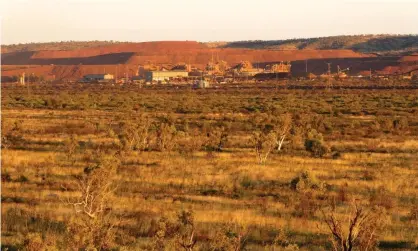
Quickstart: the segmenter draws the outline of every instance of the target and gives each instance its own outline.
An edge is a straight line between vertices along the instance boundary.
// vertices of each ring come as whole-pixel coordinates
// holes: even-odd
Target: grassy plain
[[[73,85],[69,86],[41,86],[23,87],[11,85],[2,87],[2,249],[53,250],[74,250],[71,240],[75,235],[68,227],[82,218],[64,199],[79,196],[74,184],[94,161],[96,155],[113,155],[120,161],[114,174],[108,177],[117,185],[111,200],[111,209],[118,219],[110,244],[98,249],[135,250],[161,249],[155,245],[162,221],[176,229],[177,215],[183,210],[193,212],[196,244],[193,250],[230,250],[229,245],[220,246],[224,242],[234,242],[241,235],[246,237],[240,250],[331,250],[331,234],[324,223],[321,211],[331,200],[340,216],[348,215],[350,206],[356,203],[383,208],[382,219],[384,223],[377,231],[378,247],[383,250],[410,250],[418,247],[418,94],[418,90],[285,90],[249,88],[210,89],[204,90]],[[253,132],[276,126],[275,118],[291,113],[292,119],[291,127],[281,151],[274,150],[263,165],[258,162],[252,139]],[[150,134],[146,147],[126,147],[128,125],[135,125],[149,123],[146,129]],[[322,157],[314,157],[305,148],[304,142],[313,130],[322,135],[327,151]],[[293,187],[291,182],[302,174],[308,172],[312,186],[301,189]],[[221,130],[227,135],[219,150],[210,141],[212,131]],[[161,147],[160,130],[162,124],[170,126],[166,147]],[[167,230],[163,238],[164,242],[175,242],[176,232]],[[183,250],[175,243],[165,245],[167,250]]]

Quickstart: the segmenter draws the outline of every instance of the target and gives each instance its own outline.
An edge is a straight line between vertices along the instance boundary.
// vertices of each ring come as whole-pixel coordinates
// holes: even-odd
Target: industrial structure
[[[149,62],[144,65],[138,65],[138,71],[130,76],[125,73],[126,77],[119,79],[114,79],[113,75],[109,74],[93,74],[85,75],[82,82],[108,82],[124,84],[134,83],[139,84],[162,84],[166,83],[173,84],[188,84],[200,88],[206,88],[215,83],[221,84],[239,81],[277,81],[280,79],[289,79],[292,75],[292,66],[290,62],[280,62],[262,63],[264,62],[253,63],[249,61],[242,61],[234,66],[230,67],[226,61],[220,60],[214,61],[213,58],[205,65],[192,65],[184,63],[155,65]],[[352,68],[341,69],[339,64],[336,65],[336,71],[332,72],[331,66],[332,62],[328,62],[321,68],[325,70],[320,74],[318,69],[315,69],[315,74],[309,71],[307,61],[305,61],[305,73],[301,78],[311,80],[320,78],[326,81],[328,87],[332,87],[332,79],[341,80],[348,78],[349,71],[353,71]],[[400,78],[404,79],[411,80],[418,69],[412,68],[408,71],[402,71],[402,75],[398,74]],[[373,75],[371,71],[363,71],[356,75],[351,77],[359,78],[366,77],[379,77],[377,70]]]
[[[25,85],[25,73],[21,73],[23,74],[19,76],[19,82],[21,85]]]
[[[208,88],[210,87],[210,83],[208,81],[204,80],[197,80],[194,84],[195,88],[198,88],[203,89]]]
[[[291,66],[289,62],[285,63],[281,62],[277,64],[268,65],[264,68],[254,67],[252,63],[248,61],[243,61],[232,67],[229,66],[227,62],[219,59],[216,62],[212,59],[203,69],[199,69],[188,64],[182,63],[175,64],[174,66],[167,65],[155,65],[151,63],[139,66],[138,67],[137,75],[132,76],[128,79],[114,79],[113,75],[109,74],[93,74],[85,75],[81,81],[82,82],[104,82],[127,83],[145,83],[149,84],[156,83],[165,83],[176,84],[180,83],[184,84],[191,83],[200,88],[205,88],[209,87],[209,83],[225,83],[232,82],[236,80],[244,80],[257,79],[257,75],[264,74],[264,78],[281,78],[290,77],[290,72]],[[118,80],[126,80],[124,81],[116,81]]]
[[[188,76],[188,72],[186,71],[175,71],[161,70],[159,71],[146,71],[145,74],[145,81],[150,82],[162,82],[169,81],[175,79],[187,78]]]
[[[254,76],[257,80],[269,80],[276,79],[276,80],[285,78],[289,78],[291,75],[291,66],[290,62],[281,62],[277,64],[266,65],[265,70],[259,73]]]
[[[263,72],[263,69],[255,68],[254,68],[252,63],[248,61],[242,61],[232,69],[234,76],[239,78],[242,77],[246,77],[244,78],[251,77],[252,77],[259,73]]]
[[[78,78],[80,83],[103,83],[126,84],[160,84],[165,83],[183,85],[196,85],[197,81],[205,81],[212,85],[216,83],[220,84],[238,82],[261,82],[265,81],[272,82],[293,77],[298,80],[307,79],[307,80],[322,79],[330,88],[333,80],[343,80],[347,78],[352,78],[387,79],[396,77],[397,79],[415,81],[418,74],[418,62],[408,62],[403,64],[402,67],[392,66],[386,66],[381,70],[366,67],[362,64],[368,63],[369,59],[366,61],[359,61],[347,62],[340,60],[317,60],[311,64],[311,68],[308,68],[308,60],[302,60],[291,62],[259,62],[241,61],[240,63],[230,66],[226,61],[216,58],[216,62],[213,57],[205,64],[199,64],[193,65],[182,62],[158,64],[148,61],[144,65],[134,64],[129,66],[125,65],[123,69],[120,69],[119,65],[114,68],[108,68],[98,69],[92,67],[82,71],[80,65],[76,66],[69,70],[59,66],[54,66],[48,75],[36,76],[34,72],[27,74],[19,70],[16,75],[11,75],[6,77],[2,76],[2,82],[13,82],[23,85],[27,82],[49,82],[62,80],[70,76],[73,78]],[[83,76],[84,73],[98,73],[101,72],[111,72],[116,74],[88,74]]]
[[[344,79],[348,77],[347,73],[345,72],[347,72],[351,69],[349,68],[347,68],[342,70],[338,64],[337,69],[337,73],[335,77],[338,79]]]
[[[110,74],[88,74],[84,76],[83,77],[83,82],[109,82],[114,80],[114,75]]]

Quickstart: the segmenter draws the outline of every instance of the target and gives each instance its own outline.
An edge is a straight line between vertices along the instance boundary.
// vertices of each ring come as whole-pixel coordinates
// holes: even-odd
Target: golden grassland
[[[173,117],[179,127],[187,120],[190,127],[202,128],[200,122],[216,123],[227,118],[233,123],[226,147],[221,151],[207,152],[203,148],[189,154],[176,150],[168,151],[125,151],[121,158],[122,163],[112,178],[117,185],[111,207],[121,217],[113,249],[138,250],[149,250],[156,231],[155,223],[163,216],[173,221],[181,210],[193,211],[197,234],[197,250],[210,250],[205,243],[216,240],[216,234],[224,224],[249,229],[246,250],[274,250],[270,244],[279,230],[287,231],[289,243],[293,243],[303,250],[330,250],[330,235],[315,205],[319,203],[315,196],[324,192],[315,190],[302,192],[291,189],[290,182],[305,170],[326,188],[326,193],[340,200],[339,215],[346,215],[353,200],[379,205],[385,208],[385,225],[379,232],[379,248],[385,250],[400,250],[418,247],[418,232],[417,221],[410,218],[418,204],[418,100],[416,91],[369,93],[364,94],[331,92],[327,94],[289,92],[265,93],[228,93],[232,104],[225,104],[221,97],[192,93],[197,104],[208,104],[202,111],[193,112],[179,111],[179,107],[187,109],[188,93],[160,93],[152,91],[141,93],[115,93],[115,98],[132,100],[132,108],[139,101],[150,105],[133,112],[106,108],[104,101],[96,107],[36,107],[30,102],[53,97],[41,90],[25,97],[25,90],[17,88],[3,90],[2,126],[11,128],[14,122],[19,122],[20,142],[15,142],[2,150],[2,245],[10,250],[27,248],[24,244],[29,233],[36,232],[56,236],[58,250],[68,248],[60,238],[66,235],[66,224],[78,216],[71,205],[66,204],[62,198],[77,196],[77,190],[66,189],[89,164],[89,157],[97,145],[109,149],[118,144],[118,138],[108,131],[107,125],[111,125],[117,132],[119,120],[132,120],[141,113],[155,119],[162,114]],[[324,117],[333,130],[317,128],[321,132],[328,147],[341,153],[335,159],[330,153],[321,158],[314,158],[304,150],[303,144],[286,142],[284,151],[273,152],[265,164],[260,164],[249,140],[253,128],[246,127],[252,114],[251,109],[233,113],[241,99],[242,106],[253,105],[258,107],[258,114],[269,113],[260,107],[276,104],[279,111]],[[376,118],[383,119],[406,118],[409,125],[401,130],[383,129],[385,122],[375,125]],[[75,135],[79,146],[70,158],[65,143],[71,135]],[[179,102],[167,101],[156,108],[151,105],[153,98],[161,100],[171,95]],[[77,104],[77,97],[87,94],[72,90],[72,105]],[[303,104],[284,103],[290,96],[297,100],[304,98]],[[98,93],[93,93],[91,99],[99,99]],[[297,110],[303,107],[311,107],[310,110]],[[353,104],[353,99],[361,105]],[[333,112],[325,114],[330,108]],[[111,99],[107,92],[106,99]],[[53,94],[60,95],[52,89]],[[22,100],[16,101],[18,95]]]

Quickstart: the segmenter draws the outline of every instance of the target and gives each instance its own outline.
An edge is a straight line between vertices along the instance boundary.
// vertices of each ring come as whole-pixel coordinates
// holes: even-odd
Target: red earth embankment
[[[211,48],[202,43],[191,41],[167,41],[163,42],[126,43],[74,50],[66,50],[36,51],[1,53],[3,67],[2,74],[6,76],[18,75],[22,73],[49,76],[55,76],[55,79],[76,79],[85,74],[101,73],[105,72],[121,76],[127,71],[130,75],[135,75],[139,65],[148,64],[168,64],[187,63],[202,68],[211,60],[224,60],[231,66],[243,61],[249,61],[257,64],[261,67],[262,63],[286,61],[292,61],[292,74],[296,75],[305,73],[305,60],[308,60],[308,71],[320,75],[328,69],[326,63],[331,61],[334,73],[338,64],[342,68],[351,67],[350,73],[354,74],[358,72],[371,69],[375,71],[383,71],[389,74],[398,71],[404,66],[412,66],[417,55],[406,56],[402,58],[398,57],[376,57],[375,55],[358,53],[350,50],[288,50],[284,51],[259,49]]]
[[[342,58],[369,57],[370,55],[363,54],[348,50],[301,50],[289,51],[267,50],[236,49],[232,48],[223,49],[219,48],[209,48],[204,44],[196,42],[153,42],[121,44],[111,45],[94,48],[66,51],[45,51],[2,53],[2,61],[4,65],[44,65],[49,64],[64,65],[87,64],[91,65],[106,64],[143,64],[150,62],[157,64],[175,64],[180,62],[184,62],[194,64],[205,64],[213,59],[221,59],[226,61],[230,64],[236,64],[242,61],[260,62],[271,61],[290,61],[320,58]]]
[[[400,60],[402,62],[418,62],[418,53],[415,53],[407,56],[403,56]]]
[[[257,62],[280,61],[291,61],[311,59],[332,58],[345,58],[368,57],[369,55],[358,53],[348,50],[320,50],[286,51],[264,50],[236,49],[200,49],[198,50],[174,51],[170,53],[160,53],[156,51],[137,53],[131,57],[128,63],[133,64],[143,64],[148,62],[157,63],[173,63],[183,62],[200,65],[207,63],[213,59],[215,60],[219,59],[227,62],[231,65],[235,65],[243,61]]]
[[[12,77],[20,75],[24,72],[28,77],[32,74],[38,76],[43,76],[47,80],[76,80],[81,79],[84,75],[89,74],[95,74],[108,73],[113,74],[118,77],[123,77],[126,73],[130,76],[136,75],[137,70],[138,72],[137,66],[131,65],[18,65],[20,66],[12,65],[6,65],[2,67],[2,76]]]
[[[128,52],[139,53],[154,52],[158,54],[175,52],[176,51],[183,51],[204,49],[207,48],[204,44],[198,42],[192,41],[162,41],[160,42],[154,42],[132,43],[110,45],[93,48],[89,48],[77,50],[64,51],[60,50],[50,51],[40,51],[36,52],[33,58],[75,58],[90,57],[107,54],[119,53]]]

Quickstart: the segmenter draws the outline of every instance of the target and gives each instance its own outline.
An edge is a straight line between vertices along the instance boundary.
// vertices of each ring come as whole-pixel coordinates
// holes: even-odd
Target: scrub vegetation
[[[418,94],[416,89],[381,89],[297,90],[248,88],[206,89],[202,90],[146,87],[83,85],[64,85],[2,86],[2,198],[2,250],[252,250],[410,250],[418,248],[418,168]]]

